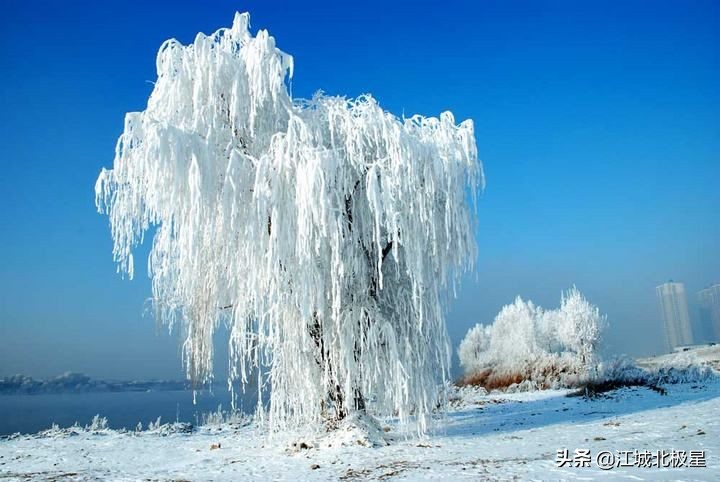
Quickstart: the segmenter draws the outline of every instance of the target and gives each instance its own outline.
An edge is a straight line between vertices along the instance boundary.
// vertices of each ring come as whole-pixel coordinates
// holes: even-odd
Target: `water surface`
[[[219,404],[226,410],[230,408],[230,393],[225,389],[219,389],[212,392],[197,392],[196,404],[193,404],[193,392],[189,390],[170,391],[75,393],[23,395],[0,395],[0,436],[15,433],[34,433],[51,427],[53,423],[63,427],[70,427],[76,422],[82,426],[91,423],[93,416],[97,414],[107,418],[109,427],[116,429],[135,429],[140,421],[144,427],[161,417],[161,422],[172,422],[177,421],[197,424],[201,419],[202,414],[217,411]],[[239,408],[246,412],[252,412],[257,402],[255,395],[248,394],[238,397],[237,403]]]

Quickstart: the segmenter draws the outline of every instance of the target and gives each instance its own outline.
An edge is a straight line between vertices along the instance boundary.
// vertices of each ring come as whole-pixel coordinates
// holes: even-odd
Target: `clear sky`
[[[171,37],[190,43],[199,30],[207,33],[231,24],[235,10],[251,12],[253,30],[267,27],[283,50],[295,56],[294,97],[308,97],[316,90],[350,96],[371,92],[392,113],[435,115],[450,109],[458,120],[472,118],[488,182],[479,206],[479,264],[477,277],[467,281],[448,316],[454,346],[473,323],[491,321],[499,309],[519,294],[549,308],[558,304],[561,290],[576,285],[607,314],[611,326],[606,339],[609,352],[644,354],[661,351],[663,337],[653,288],[670,278],[684,282],[691,293],[720,278],[720,1],[545,1],[390,2],[156,1],[4,1],[0,18],[0,376],[18,372],[44,378],[70,370],[111,378],[182,377],[178,341],[142,312],[151,287],[142,270],[134,281],[122,280],[113,266],[107,218],[95,212],[93,188],[100,167],[110,167],[125,112],[144,109],[155,78],[155,55],[162,41]]]

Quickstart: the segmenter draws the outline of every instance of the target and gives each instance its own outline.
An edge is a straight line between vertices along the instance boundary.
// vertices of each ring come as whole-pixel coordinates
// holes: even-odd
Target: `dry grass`
[[[476,386],[481,387],[489,391],[494,390],[503,390],[515,384],[519,384],[525,381],[529,381],[535,384],[538,389],[546,389],[551,388],[554,383],[564,380],[577,379],[577,374],[566,365],[551,365],[540,367],[529,367],[524,371],[509,372],[505,370],[503,371],[496,371],[491,368],[487,368],[465,376],[456,383],[460,386]],[[571,389],[579,385],[576,383],[568,383]]]
[[[456,383],[460,386],[474,386],[481,387],[489,391],[506,389],[512,385],[528,381],[541,390],[560,386],[566,388],[576,389],[567,396],[582,396],[590,398],[601,396],[605,393],[624,387],[644,387],[664,395],[667,391],[650,378],[638,375],[618,377],[612,379],[590,380],[579,375],[567,365],[550,364],[540,367],[528,367],[523,371],[510,372],[506,371],[499,371],[487,368],[465,376]]]
[[[458,386],[478,386],[484,388],[489,391],[491,390],[507,388],[513,384],[522,382],[525,378],[524,376],[518,373],[512,374],[505,374],[501,375],[495,372],[491,369],[486,369],[464,377],[458,382]]]

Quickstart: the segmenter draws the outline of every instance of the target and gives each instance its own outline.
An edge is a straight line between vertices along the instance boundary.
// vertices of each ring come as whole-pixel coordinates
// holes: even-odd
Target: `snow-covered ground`
[[[662,366],[684,366],[690,363],[710,365],[720,372],[720,344],[710,344],[693,346],[682,348],[675,352],[654,357],[644,358],[637,360],[638,365],[642,367],[651,368]]]
[[[681,384],[667,386],[667,396],[644,388],[622,389],[593,400],[566,396],[565,390],[509,394],[465,393],[428,438],[404,438],[393,425],[386,434],[397,439],[388,446],[368,447],[358,444],[326,447],[331,442],[354,442],[352,433],[337,432],[321,439],[303,439],[292,433],[270,439],[252,426],[226,425],[200,427],[189,433],[155,430],[136,433],[109,431],[50,431],[38,435],[18,436],[0,441],[0,480],[342,480],[383,479],[412,480],[437,479],[460,480],[556,479],[685,480],[718,480],[720,473],[720,382],[705,385]],[[601,471],[595,457],[601,451],[636,451],[704,451],[706,467],[664,467],[618,467]],[[590,449],[590,467],[557,467],[557,451],[567,449],[571,458],[576,449]]]

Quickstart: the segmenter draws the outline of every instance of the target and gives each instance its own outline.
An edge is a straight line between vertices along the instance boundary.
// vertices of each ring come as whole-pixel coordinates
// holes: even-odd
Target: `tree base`
[[[369,447],[388,446],[392,440],[387,431],[380,424],[377,419],[370,415],[365,411],[352,411],[342,420],[328,422],[325,427],[328,433],[322,436],[318,442],[318,446],[325,447],[353,446],[358,445]]]

